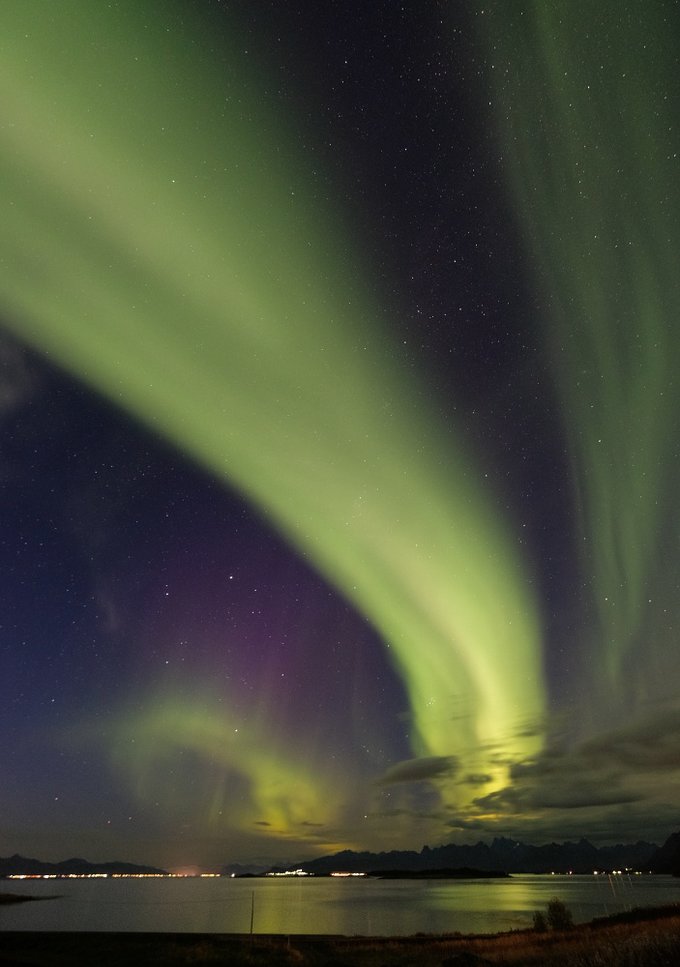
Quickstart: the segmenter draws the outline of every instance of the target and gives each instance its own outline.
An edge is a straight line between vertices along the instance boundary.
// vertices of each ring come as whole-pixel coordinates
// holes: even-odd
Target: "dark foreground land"
[[[252,965],[297,965],[313,967],[407,967],[482,967],[495,964],[511,967],[663,967],[680,964],[680,905],[652,910],[645,910],[599,920],[567,931],[538,933],[528,930],[488,936],[445,935],[386,938],[306,936],[266,936],[129,933],[50,933],[0,932],[0,965],[33,965],[37,967],[73,967],[94,964],[98,967],[146,967],[150,965]]]

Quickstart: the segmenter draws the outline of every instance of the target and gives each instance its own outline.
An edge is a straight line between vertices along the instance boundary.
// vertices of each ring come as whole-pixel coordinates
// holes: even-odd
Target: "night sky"
[[[586,836],[596,843],[664,839],[680,825],[680,539],[677,356],[680,306],[679,7],[675,0],[451,0],[447,3],[238,0],[64,0],[50,4],[12,0],[0,6],[0,483],[2,494],[0,633],[0,855],[131,860],[175,869],[304,859],[335,850],[409,848],[509,836],[535,843]]]

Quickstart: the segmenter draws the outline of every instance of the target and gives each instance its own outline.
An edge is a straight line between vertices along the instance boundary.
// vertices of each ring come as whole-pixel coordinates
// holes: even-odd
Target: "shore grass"
[[[206,965],[294,967],[422,967],[484,967],[489,964],[510,967],[663,967],[680,963],[680,905],[602,918],[563,932],[523,930],[493,935],[422,935],[384,938],[366,937],[292,936],[195,934],[24,932],[0,932],[0,964],[31,965],[35,967],[76,967],[88,963],[103,967]]]

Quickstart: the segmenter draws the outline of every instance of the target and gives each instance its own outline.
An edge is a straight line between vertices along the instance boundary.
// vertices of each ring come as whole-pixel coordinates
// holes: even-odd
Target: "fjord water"
[[[287,934],[408,935],[419,933],[489,933],[531,926],[533,911],[543,909],[551,898],[557,896],[571,909],[576,923],[633,908],[680,902],[680,881],[669,876],[558,876],[516,875],[506,880],[426,881],[322,878],[260,879],[109,879],[4,881],[0,890],[47,898],[44,902],[0,905],[0,930],[249,933],[252,913],[254,933]]]

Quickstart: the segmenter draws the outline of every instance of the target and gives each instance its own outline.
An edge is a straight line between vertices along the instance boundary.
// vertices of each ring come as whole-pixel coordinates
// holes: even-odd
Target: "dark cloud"
[[[454,829],[482,831],[487,831],[489,828],[489,824],[483,820],[479,819],[468,819],[460,817],[456,817],[447,821],[445,825],[450,828]]]
[[[628,777],[634,769],[636,774],[680,770],[680,711],[673,709],[662,711],[630,726],[608,732],[587,740],[571,749],[558,746],[549,746],[534,760],[514,764],[511,771],[512,782],[530,779],[564,777],[565,773],[577,781],[589,776],[600,783]]]
[[[622,769],[648,772],[663,769],[680,769],[680,711],[672,709],[662,711],[643,721],[608,734],[594,738],[584,743],[581,749],[581,756],[596,765],[602,762],[619,765]]]
[[[637,723],[607,732],[569,747],[563,741],[550,743],[535,758],[511,765],[509,785],[475,799],[468,815],[457,815],[446,823],[452,828],[484,830],[493,835],[519,835],[526,829],[533,841],[541,829],[554,838],[562,839],[570,835],[583,835],[611,841],[617,836],[625,840],[643,838],[653,841],[663,840],[678,824],[676,801],[680,783],[680,711],[665,708]],[[467,781],[482,777],[468,776]]]
[[[388,785],[402,783],[428,781],[455,774],[458,768],[458,762],[455,756],[432,756],[405,760],[396,764],[388,769],[378,781],[379,785]]]
[[[380,809],[372,812],[372,817],[388,818],[403,817],[412,818],[420,820],[433,820],[438,822],[442,822],[444,818],[442,812],[427,812],[419,809],[397,808],[392,808],[388,809]]]
[[[518,812],[529,810],[552,809],[579,809],[631,803],[639,800],[641,796],[621,788],[604,785],[587,778],[580,782],[572,777],[565,776],[564,781],[546,785],[540,784],[511,786],[474,800],[475,805],[484,811],[502,811]]]

